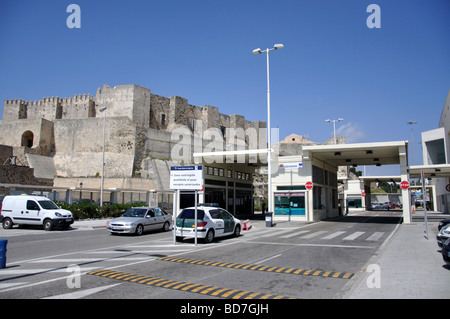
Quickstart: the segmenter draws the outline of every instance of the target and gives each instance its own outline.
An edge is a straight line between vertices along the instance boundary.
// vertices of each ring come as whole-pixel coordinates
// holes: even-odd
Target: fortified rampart
[[[26,101],[18,99],[4,101],[3,119],[0,123],[0,144],[12,146],[15,154],[26,165],[28,154],[52,158],[52,170],[56,170],[56,176],[68,179],[99,177],[102,171],[103,129],[105,123],[105,177],[112,179],[153,178],[166,174],[154,170],[165,166],[158,161],[180,160],[186,159],[173,158],[172,150],[171,132],[182,125],[191,133],[214,128],[224,133],[227,128],[256,129],[265,128],[267,123],[259,121],[252,122],[237,114],[227,115],[220,113],[217,107],[209,105],[199,107],[189,104],[187,99],[179,96],[165,97],[150,93],[150,89],[136,85],[119,85],[112,88],[107,85],[97,89],[95,97],[89,94],[75,95],[71,98],[47,97],[37,101]],[[149,181],[150,185],[161,185],[161,182]],[[203,140],[200,145],[204,145],[210,141]],[[104,113],[99,110],[106,107]]]

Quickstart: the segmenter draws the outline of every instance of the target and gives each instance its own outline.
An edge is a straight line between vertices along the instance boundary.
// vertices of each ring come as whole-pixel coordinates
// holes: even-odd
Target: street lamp
[[[273,207],[272,204],[272,194],[271,161],[271,133],[270,110],[270,88],[269,65],[269,52],[273,50],[284,48],[284,44],[275,44],[273,48],[267,48],[266,50],[262,50],[259,48],[253,50],[252,53],[255,55],[265,52],[267,53],[267,111],[267,127],[268,149],[268,212],[272,214]]]
[[[334,144],[337,144],[336,133],[336,127],[335,123],[341,121],[345,120],[343,118],[339,118],[336,120],[332,120],[328,119],[324,121],[327,122],[331,122],[333,123],[334,139]]]
[[[99,110],[101,112],[105,112],[104,114],[103,133],[103,139],[102,158],[102,164],[101,183],[100,203],[100,207],[104,206],[103,205],[103,196],[104,180],[104,176],[105,156],[105,141],[106,121],[106,113],[107,107],[100,107]]]

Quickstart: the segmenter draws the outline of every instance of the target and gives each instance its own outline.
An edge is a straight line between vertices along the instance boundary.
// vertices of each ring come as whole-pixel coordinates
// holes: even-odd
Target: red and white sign
[[[403,181],[400,183],[400,187],[404,190],[406,190],[410,187],[410,183],[407,181]]]
[[[305,185],[306,189],[311,190],[313,187],[313,183],[309,181],[309,183],[308,181]]]
[[[365,190],[361,190],[361,193],[364,198],[365,195]]]
[[[446,187],[445,187],[447,192],[450,192],[450,184],[447,184]]]

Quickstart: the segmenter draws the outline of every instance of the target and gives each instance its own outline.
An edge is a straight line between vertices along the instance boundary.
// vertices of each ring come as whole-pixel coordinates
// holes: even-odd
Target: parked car
[[[237,237],[240,235],[241,227],[241,221],[224,209],[217,207],[208,207],[202,206],[197,208],[197,238],[202,238],[204,242],[209,243],[213,241],[215,237],[219,237],[233,235]],[[195,207],[190,207],[182,210],[182,211],[176,219],[176,240],[181,241],[185,238],[195,238]]]
[[[440,231],[442,228],[443,227],[448,224],[450,224],[450,219],[444,219],[446,220],[441,220],[438,225],[438,230]]]
[[[449,266],[450,264],[450,238],[446,240],[443,245],[441,251],[444,260]]]
[[[106,227],[107,231],[112,234],[134,234],[140,236],[146,231],[159,229],[163,231],[167,231],[170,229],[172,222],[172,216],[158,207],[133,207],[126,212],[119,218],[109,221]]]
[[[447,224],[447,225],[441,228],[441,229],[437,235],[437,242],[439,247],[442,247],[445,241],[450,238],[450,224]]]
[[[0,221],[2,224],[4,229],[8,229],[12,228],[14,224],[23,225],[42,225],[46,231],[49,231],[55,227],[60,227],[64,229],[68,229],[74,221],[72,213],[69,211],[61,208],[48,198],[40,196],[20,195],[9,195],[4,197],[0,213]]]
[[[372,203],[371,206],[372,204],[372,209],[376,210],[379,209],[384,209],[384,204],[382,203]]]

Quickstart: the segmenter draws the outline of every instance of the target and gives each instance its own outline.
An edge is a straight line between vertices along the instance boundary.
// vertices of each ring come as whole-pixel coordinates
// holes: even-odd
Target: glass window
[[[27,210],[40,210],[40,209],[38,205],[35,201],[29,200],[27,202]]]
[[[144,208],[131,208],[131,209],[124,213],[123,216],[124,217],[144,217],[145,214],[147,210]]]
[[[195,209],[184,209],[180,214],[178,217],[179,218],[194,219],[195,217]],[[199,209],[197,209],[197,218],[199,219],[203,219],[204,217],[204,211]]]
[[[49,200],[44,200],[42,201],[38,201],[40,205],[43,209],[59,209],[59,208],[53,201]]]

